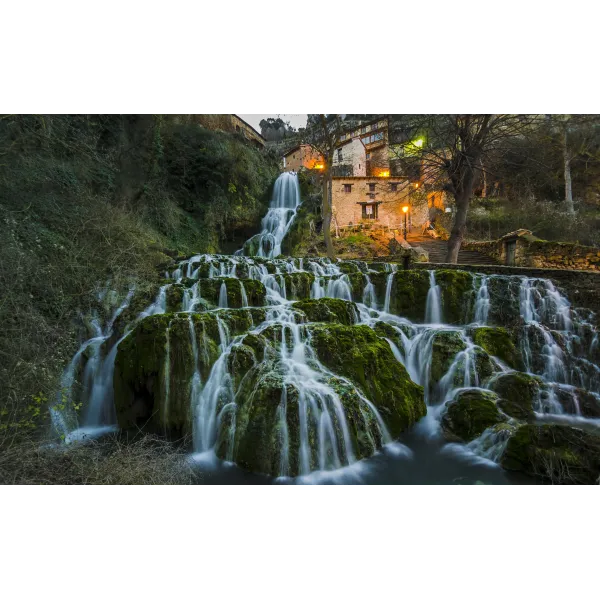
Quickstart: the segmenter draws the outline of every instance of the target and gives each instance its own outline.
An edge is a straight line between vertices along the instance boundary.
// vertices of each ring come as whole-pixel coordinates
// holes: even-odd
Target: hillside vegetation
[[[43,433],[46,401],[56,392],[60,374],[83,338],[90,337],[85,326],[94,310],[102,315],[104,293],[108,288],[122,297],[133,283],[139,290],[152,285],[160,278],[158,267],[172,256],[201,252],[232,251],[260,226],[278,170],[277,158],[249,147],[240,136],[210,131],[186,121],[185,116],[138,115],[74,116],[0,116],[0,290],[0,412],[0,443],[10,443],[15,436]]]

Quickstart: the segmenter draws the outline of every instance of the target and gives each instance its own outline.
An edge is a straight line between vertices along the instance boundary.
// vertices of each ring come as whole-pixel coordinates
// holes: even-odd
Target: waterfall
[[[313,344],[315,322],[306,323],[291,299],[335,298],[354,303],[361,327],[370,326],[391,349],[390,359],[403,364],[412,380],[423,387],[428,413],[416,432],[440,438],[443,415],[463,391],[490,392],[491,382],[509,372],[508,367],[481,347],[486,345],[475,333],[483,326],[500,326],[498,319],[510,313],[509,329],[519,332],[514,342],[527,371],[543,382],[532,406],[536,419],[569,419],[591,425],[585,409],[600,396],[600,367],[593,362],[599,343],[594,316],[574,308],[549,280],[516,276],[476,275],[465,296],[465,304],[475,298],[471,323],[451,326],[443,322],[440,287],[434,270],[429,271],[424,323],[412,322],[399,312],[400,278],[405,274],[394,264],[368,264],[362,261],[331,261],[326,258],[255,258],[244,256],[197,255],[177,265],[152,302],[124,330],[119,324],[132,296],[132,290],[103,326],[98,318],[91,321],[90,339],[83,342],[65,369],[56,402],[83,400],[85,427],[97,428],[114,424],[113,381],[118,345],[141,319],[166,313],[170,285],[180,282],[183,287],[180,311],[189,322],[189,347],[193,364],[186,376],[193,427],[193,448],[196,453],[216,453],[232,461],[237,437],[244,425],[242,409],[257,390],[244,388],[240,382],[250,372],[255,373],[268,362],[278,378],[270,416],[277,424],[273,438],[279,450],[274,467],[280,477],[347,468],[361,456],[356,439],[357,420],[363,419],[360,440],[375,452],[392,440],[382,417],[386,417],[355,383],[330,371],[320,360]],[[170,378],[179,349],[174,322],[182,316],[168,315],[161,377],[164,421],[168,422],[170,397],[176,397],[176,377]],[[461,446],[464,451],[498,463],[513,429],[488,428],[474,440]],[[264,358],[254,354],[240,375],[232,366],[239,350],[247,333],[264,340]],[[54,407],[50,412],[56,429],[76,439],[76,419]],[[206,323],[195,311],[217,316],[211,343],[201,332]],[[256,281],[262,283],[266,297],[263,307],[252,306]],[[237,308],[228,308],[228,286],[240,284]],[[241,318],[251,325],[239,336],[231,324]],[[347,389],[358,402],[359,410],[348,412]],[[507,287],[505,294],[496,293],[499,282]]]
[[[430,288],[427,295],[425,313],[425,323],[436,324],[441,323],[441,293],[439,285],[436,284],[435,271],[431,270],[430,273]]]
[[[488,287],[488,276],[484,276],[480,278],[480,283],[476,299],[475,308],[474,321],[480,325],[486,325],[487,323],[490,304],[490,299]]]
[[[221,308],[227,308],[228,306],[227,293],[227,287],[225,282],[222,282],[220,289],[220,291],[218,303],[218,307]]]
[[[368,275],[369,274],[365,274],[366,284],[363,293],[363,297],[362,302],[368,307],[373,309],[377,309],[377,306],[375,292],[375,288]]]
[[[383,307],[384,312],[389,313],[390,309],[391,293],[394,275],[397,269],[397,266],[394,262],[391,266],[391,270],[387,278],[385,297],[384,304],[384,309]]]
[[[250,238],[236,254],[254,255],[260,257],[272,258],[281,255],[281,244],[293,221],[300,203],[300,190],[297,175],[285,172],[281,174],[277,179],[275,183],[272,197],[268,211],[262,221],[262,229],[260,233]]]

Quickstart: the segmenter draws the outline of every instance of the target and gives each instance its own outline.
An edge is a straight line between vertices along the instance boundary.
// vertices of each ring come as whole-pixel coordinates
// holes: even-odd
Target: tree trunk
[[[470,169],[464,176],[460,185],[456,186],[454,194],[456,209],[454,221],[447,247],[446,262],[454,264],[458,263],[458,254],[463,241],[466,230],[467,215],[470,199],[472,194],[474,179],[474,172]]]
[[[323,178],[322,201],[323,225],[323,232],[325,241],[327,256],[333,261],[335,257],[331,233],[332,205],[332,188],[331,169],[329,164],[327,170],[327,171]]]
[[[563,142],[564,175],[565,189],[565,198],[566,212],[573,215],[575,212],[573,201],[572,190],[571,171],[570,166],[571,157],[568,149],[567,136],[567,130],[566,127],[564,131]]]

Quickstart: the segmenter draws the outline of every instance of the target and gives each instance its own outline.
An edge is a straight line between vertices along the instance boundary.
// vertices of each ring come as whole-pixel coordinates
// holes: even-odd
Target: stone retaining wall
[[[600,249],[571,243],[553,242],[540,240],[532,241],[517,237],[515,249],[514,265],[524,267],[600,271]],[[507,241],[502,239],[488,242],[464,242],[461,249],[477,251],[493,258],[502,264],[507,264]]]
[[[593,310],[600,318],[600,271],[588,271],[529,267],[513,267],[501,265],[466,265],[443,263],[418,263],[414,262],[410,264],[410,269],[454,269],[490,275],[516,275],[528,277],[550,279],[556,286],[562,290],[574,306],[587,308]],[[370,262],[400,262],[397,257],[392,256],[388,257],[379,257],[375,260]]]

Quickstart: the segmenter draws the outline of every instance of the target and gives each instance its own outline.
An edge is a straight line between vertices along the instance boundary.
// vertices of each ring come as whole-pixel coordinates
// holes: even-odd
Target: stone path
[[[425,249],[429,253],[429,263],[445,263],[447,247],[447,242],[443,240],[430,238],[431,237],[413,233],[409,233],[407,237],[407,242],[413,246],[419,246]],[[476,251],[460,250],[458,258],[458,264],[473,265],[497,265],[498,262],[486,255]]]

